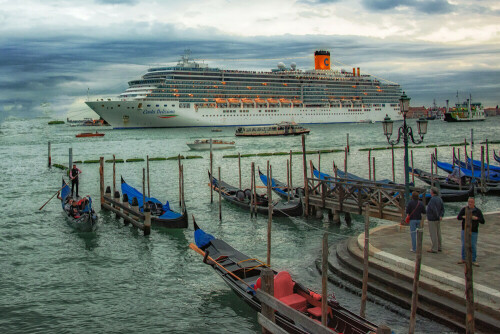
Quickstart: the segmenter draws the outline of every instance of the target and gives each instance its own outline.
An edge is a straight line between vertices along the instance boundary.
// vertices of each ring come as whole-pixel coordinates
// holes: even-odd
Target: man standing
[[[435,187],[431,187],[430,192],[432,197],[427,205],[427,210],[426,212],[428,221],[429,231],[432,247],[428,252],[433,253],[437,253],[438,251],[442,251],[442,241],[441,234],[440,223],[444,214],[444,207],[443,202],[438,194],[439,190]]]
[[[465,247],[464,242],[465,238],[464,234],[465,228],[465,212],[467,207],[472,210],[471,215],[472,216],[471,223],[472,224],[471,231],[472,261],[472,265],[479,267],[479,265],[476,261],[477,255],[477,249],[478,229],[479,223],[484,224],[485,222],[483,215],[480,209],[475,206],[475,200],[472,196],[468,200],[468,205],[462,208],[457,217],[458,220],[462,220],[462,229],[461,233],[462,249],[461,255],[462,259],[457,264],[461,264],[465,263]]]
[[[79,174],[83,173],[82,172],[81,170],[76,167],[76,164],[73,164],[73,168],[70,171],[70,176],[69,174],[72,183],[71,192],[71,196],[73,196],[74,192],[75,184],[76,186],[76,197],[79,197],[79,193],[78,195],[79,190],[78,186],[79,182]]]

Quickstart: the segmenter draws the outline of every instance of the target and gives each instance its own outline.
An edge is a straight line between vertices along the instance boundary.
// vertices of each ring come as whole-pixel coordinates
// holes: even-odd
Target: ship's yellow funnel
[[[318,70],[330,70],[330,52],[328,51],[318,50],[320,51],[315,51],[315,69]]]

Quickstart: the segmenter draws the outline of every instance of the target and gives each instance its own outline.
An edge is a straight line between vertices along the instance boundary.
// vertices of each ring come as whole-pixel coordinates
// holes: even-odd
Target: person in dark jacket
[[[440,223],[444,215],[444,207],[442,199],[438,195],[439,191],[436,187],[432,187],[430,191],[432,197],[431,198],[427,205],[427,209],[426,211],[432,247],[427,252],[433,253],[437,253],[438,251],[442,251],[442,241],[441,234]]]
[[[76,195],[77,199],[79,196],[78,192],[79,179],[79,175],[83,172],[75,166],[77,165],[75,164],[73,164],[73,168],[70,170],[70,174],[69,174],[71,181],[72,184],[71,189],[71,196],[73,196],[74,192],[75,184],[76,186]]]
[[[415,191],[412,194],[411,199],[408,203],[406,207],[406,212],[410,217],[410,222],[411,248],[411,252],[416,252],[416,237],[417,229],[420,225],[421,217],[422,213],[425,213],[425,205],[419,199],[419,193]]]
[[[462,229],[461,233],[462,249],[461,255],[462,259],[457,263],[461,264],[465,263],[465,253],[464,236],[466,212],[467,207],[473,211],[471,213],[472,217],[471,221],[472,225],[471,230],[472,260],[474,266],[479,266],[476,260],[477,258],[477,249],[478,229],[479,223],[484,224],[485,222],[484,217],[480,209],[475,206],[475,200],[472,196],[468,200],[468,205],[462,208],[457,217],[458,220],[462,220]]]

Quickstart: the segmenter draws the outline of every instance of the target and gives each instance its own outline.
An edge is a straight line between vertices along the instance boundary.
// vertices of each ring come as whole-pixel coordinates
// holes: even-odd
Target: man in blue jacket
[[[426,211],[432,247],[428,252],[433,253],[438,253],[438,251],[442,251],[442,239],[441,234],[440,223],[444,215],[444,207],[442,199],[438,196],[438,190],[436,187],[432,187],[430,191],[432,197],[427,205],[427,209]]]
[[[464,241],[465,219],[465,211],[467,207],[472,210],[471,215],[471,225],[472,223],[471,232],[472,260],[472,264],[479,267],[479,265],[476,261],[477,255],[477,249],[478,229],[479,223],[484,224],[485,222],[484,217],[480,209],[475,206],[475,200],[472,196],[468,200],[468,205],[462,208],[457,217],[458,220],[462,220],[462,229],[461,233],[462,249],[461,260],[457,263],[461,264],[465,263],[465,250]]]

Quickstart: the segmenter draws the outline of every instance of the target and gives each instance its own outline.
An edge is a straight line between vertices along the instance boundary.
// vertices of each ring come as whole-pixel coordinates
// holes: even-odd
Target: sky
[[[335,69],[360,67],[362,72],[400,84],[411,100],[411,106],[431,106],[435,99],[437,106],[444,106],[447,99],[453,104],[464,100],[470,96],[487,107],[500,105],[500,2],[487,0],[296,0],[204,0],[161,1],[127,0],[65,1],[0,0],[0,122],[9,117],[38,117],[42,116],[79,118],[96,116],[83,102],[88,98],[116,96],[127,88],[127,82],[140,77],[152,65],[175,64],[186,49],[191,49],[191,56],[212,66],[227,69],[270,70],[281,61],[288,65],[294,61],[298,68],[305,70],[313,68],[313,54],[316,49],[330,50]]]

